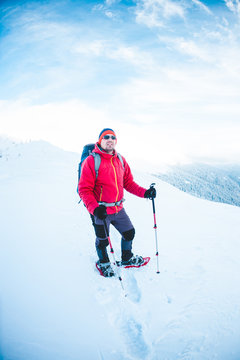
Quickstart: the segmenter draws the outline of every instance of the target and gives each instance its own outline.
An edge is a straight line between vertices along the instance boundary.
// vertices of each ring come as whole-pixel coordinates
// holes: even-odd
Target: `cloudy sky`
[[[150,160],[151,164],[196,161],[240,162],[240,0],[111,0],[93,1],[81,0],[7,1],[1,0],[0,47],[0,134],[26,140],[44,139],[67,150],[81,152],[84,143],[95,142],[103,127],[112,127],[118,133],[118,151],[131,161]]]

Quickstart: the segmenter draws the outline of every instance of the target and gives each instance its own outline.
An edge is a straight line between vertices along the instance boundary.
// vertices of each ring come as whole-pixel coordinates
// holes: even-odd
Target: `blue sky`
[[[43,139],[69,150],[80,151],[84,143],[95,141],[101,129],[107,126],[113,127],[118,134],[118,150],[133,160],[148,161],[150,152],[153,165],[159,162],[173,163],[194,160],[236,162],[240,155],[240,45],[239,37],[240,5],[239,0],[211,1],[189,0],[147,0],[123,1],[117,0],[95,1],[5,1],[1,1],[0,118],[1,133],[22,139]]]

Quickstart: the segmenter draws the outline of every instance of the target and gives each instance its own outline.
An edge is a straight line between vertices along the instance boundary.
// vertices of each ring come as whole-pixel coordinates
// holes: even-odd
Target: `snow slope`
[[[156,182],[157,194],[156,206],[160,257],[160,274],[156,274],[155,242],[151,201],[126,194],[125,207],[137,229],[134,247],[135,253],[152,257],[148,266],[138,269],[125,269],[121,272],[127,295],[125,299],[118,279],[106,279],[99,276],[94,265],[96,259],[93,230],[86,209],[78,201],[76,186],[78,155],[65,152],[41,141],[27,144],[10,144],[3,151],[0,160],[0,216],[1,220],[0,241],[0,358],[6,360],[121,360],[125,359],[172,360],[240,360],[240,290],[239,285],[240,263],[240,208],[195,198],[149,175],[134,172],[136,181],[147,188],[151,182]],[[110,234],[116,255],[119,259],[120,236],[113,228]]]

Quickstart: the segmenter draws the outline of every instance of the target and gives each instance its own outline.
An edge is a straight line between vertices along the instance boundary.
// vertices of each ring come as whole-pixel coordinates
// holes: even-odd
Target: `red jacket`
[[[146,189],[135,183],[129,166],[123,156],[124,170],[121,162],[118,157],[116,152],[112,155],[105,152],[99,148],[97,143],[93,151],[100,154],[101,158],[101,162],[97,179],[96,178],[94,156],[88,156],[83,163],[81,173],[81,175],[78,187],[78,191],[80,196],[90,213],[93,214],[94,210],[99,206],[98,202],[114,203],[123,199],[124,189],[135,195],[143,198],[145,193]],[[118,212],[122,209],[123,205],[122,203],[118,206],[107,207],[107,213],[112,214]]]

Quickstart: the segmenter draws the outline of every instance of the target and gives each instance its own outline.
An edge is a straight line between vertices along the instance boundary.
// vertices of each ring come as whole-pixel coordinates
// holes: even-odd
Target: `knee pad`
[[[109,243],[108,239],[101,240],[97,239],[96,244],[97,248],[101,249],[102,250],[106,248],[109,244]]]
[[[124,240],[128,241],[132,241],[135,235],[135,229],[133,228],[129,230],[122,233],[123,239],[124,237]]]
[[[95,233],[98,238],[105,239],[107,238],[105,230],[103,225],[99,225],[95,224],[94,229],[95,227]]]

